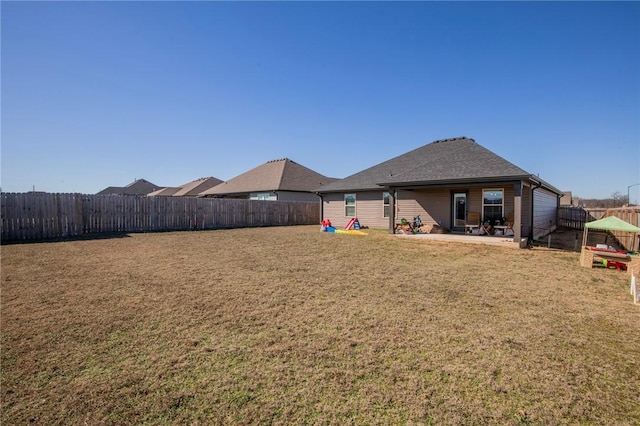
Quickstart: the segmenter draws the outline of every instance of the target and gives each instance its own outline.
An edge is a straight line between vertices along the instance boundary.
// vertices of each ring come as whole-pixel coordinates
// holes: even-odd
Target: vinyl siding
[[[371,192],[363,192],[357,193],[356,206],[356,217],[358,217],[360,224],[368,226],[372,228],[388,228],[389,218],[384,216],[383,201],[383,193],[386,191],[373,191]]]
[[[304,201],[313,202],[315,201],[320,202],[320,197],[314,193],[308,192],[279,191],[277,193],[277,199],[280,201]]]
[[[361,225],[373,228],[388,228],[388,218],[383,217],[383,204],[382,195],[384,191],[368,191],[366,192],[348,192],[356,194],[356,215]],[[323,215],[324,219],[329,219],[335,227],[343,228],[352,217],[345,216],[344,193],[330,193],[323,196]]]
[[[415,216],[420,215],[421,221],[425,224],[432,225],[437,224],[446,228],[450,228],[451,215],[450,211],[451,197],[451,191],[448,189],[430,189],[426,190],[416,190],[412,191],[402,190],[398,190],[397,211],[397,220],[404,218],[411,222]]]
[[[532,211],[531,198],[532,200],[531,187],[529,186],[523,186],[521,202],[521,210],[522,208],[521,217],[521,237],[530,237],[531,235]]]
[[[556,227],[557,215],[558,197],[552,192],[539,188],[533,190],[533,239],[537,239],[546,235],[554,231]]]
[[[347,220],[344,216],[344,205],[343,194],[337,193],[331,193],[327,194],[324,194],[322,202],[322,220],[329,219],[335,227],[341,227],[346,224]]]

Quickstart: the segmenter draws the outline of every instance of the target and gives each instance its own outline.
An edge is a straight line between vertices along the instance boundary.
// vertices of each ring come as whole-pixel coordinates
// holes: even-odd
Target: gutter
[[[533,175],[529,176],[529,178],[532,183],[537,183],[536,189],[541,187],[555,193],[560,196],[562,195],[562,191],[561,191],[538,177]]]

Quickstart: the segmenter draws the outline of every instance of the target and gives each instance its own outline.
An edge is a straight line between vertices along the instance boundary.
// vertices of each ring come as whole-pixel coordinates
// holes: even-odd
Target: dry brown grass
[[[577,253],[417,241],[373,231],[366,237],[324,234],[316,226],[132,235],[117,239],[2,246],[1,330],[2,334],[2,424],[298,424],[638,424],[640,420],[640,310],[628,296],[628,276],[622,272],[580,268]]]

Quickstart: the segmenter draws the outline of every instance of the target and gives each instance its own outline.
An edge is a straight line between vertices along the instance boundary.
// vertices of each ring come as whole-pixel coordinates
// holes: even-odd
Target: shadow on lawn
[[[110,233],[82,234],[83,235],[65,237],[47,238],[37,239],[0,241],[0,245],[30,244],[39,243],[52,243],[76,241],[101,240],[103,239],[126,238],[130,237],[130,233],[122,232],[114,232]]]

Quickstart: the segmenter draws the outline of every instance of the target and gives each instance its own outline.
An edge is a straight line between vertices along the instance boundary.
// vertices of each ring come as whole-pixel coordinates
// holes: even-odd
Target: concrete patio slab
[[[448,234],[394,234],[397,236],[403,238],[449,242],[453,242],[471,244],[475,244],[494,245],[511,248],[527,248],[527,239],[524,238],[519,242],[510,237],[482,236],[450,233]]]

